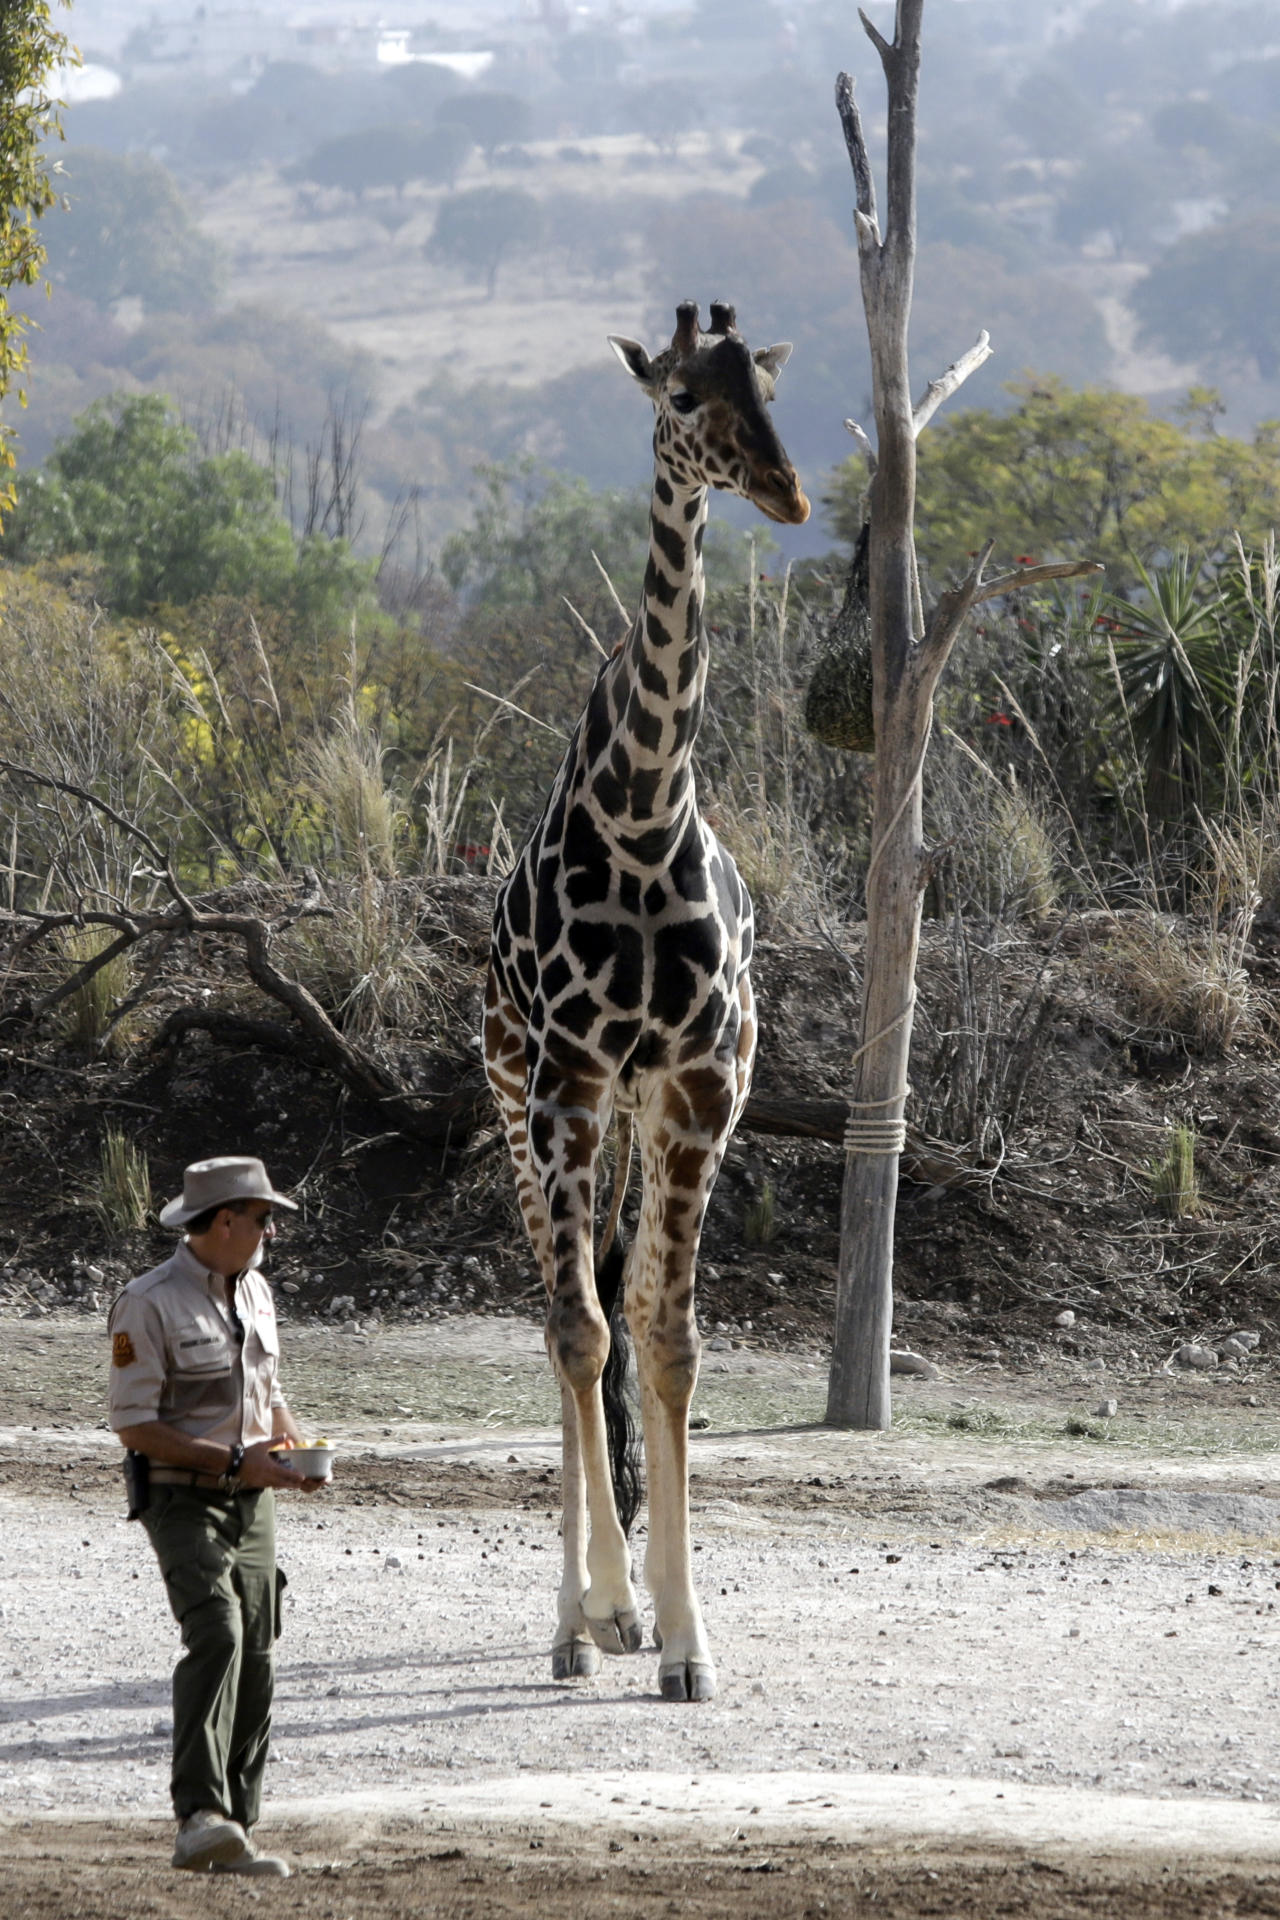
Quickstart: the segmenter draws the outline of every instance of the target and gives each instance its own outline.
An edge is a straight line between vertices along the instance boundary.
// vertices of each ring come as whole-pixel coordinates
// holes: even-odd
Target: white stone
[[[1174,1363],[1182,1368],[1198,1370],[1208,1370],[1218,1367],[1218,1356],[1212,1350],[1195,1344],[1188,1343],[1178,1347],[1173,1356]]]
[[[889,1357],[891,1374],[907,1375],[927,1379],[938,1378],[938,1369],[922,1355],[906,1350],[892,1350]]]

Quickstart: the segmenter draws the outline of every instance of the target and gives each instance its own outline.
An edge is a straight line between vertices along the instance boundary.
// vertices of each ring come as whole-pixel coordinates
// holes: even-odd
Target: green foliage
[[[743,1222],[743,1237],[747,1246],[767,1247],[774,1242],[779,1230],[776,1193],[773,1181],[765,1179],[760,1192],[747,1206]]]
[[[649,498],[647,491],[593,490],[582,480],[542,469],[529,462],[482,468],[479,475],[482,487],[470,528],[445,542],[440,565],[447,582],[473,606],[492,612],[545,607],[560,595],[567,595],[587,618],[604,604],[599,573],[590,557],[593,551],[608,562],[624,605],[638,595],[647,545]]]
[[[533,132],[534,118],[529,102],[517,95],[497,90],[475,90],[451,95],[442,101],[436,113],[439,125],[452,123],[461,126],[491,162],[498,148],[527,140]]]
[[[484,282],[489,299],[494,295],[499,267],[512,253],[537,247],[542,229],[542,209],[536,197],[519,188],[484,187],[451,194],[441,203],[431,237],[426,244],[427,257],[457,266],[468,275]]]
[[[1145,772],[1147,808],[1153,818],[1164,822],[1206,802],[1206,781],[1223,758],[1225,721],[1235,693],[1235,646],[1222,618],[1225,597],[1198,578],[1185,551],[1154,573],[1138,568],[1144,597],[1135,602],[1108,595],[1103,623],[1114,659],[1114,711],[1128,728]]]
[[[1139,320],[1141,337],[1179,358],[1208,357],[1228,364],[1251,360],[1264,380],[1273,380],[1280,371],[1280,306],[1275,295],[1280,272],[1280,213],[1273,206],[1250,217],[1216,226],[1177,241],[1155,264],[1130,297]]]
[[[449,121],[427,129],[412,123],[361,129],[326,140],[289,171],[291,177],[356,193],[386,187],[400,189],[416,180],[452,182],[473,144],[472,136],[459,122]]]
[[[1162,1153],[1149,1163],[1148,1176],[1152,1197],[1159,1210],[1172,1220],[1194,1217],[1203,1210],[1195,1162],[1196,1133],[1192,1127],[1181,1123],[1168,1129]]]
[[[62,134],[56,106],[48,90],[49,72],[68,57],[68,40],[52,26],[52,7],[44,0],[27,0],[23,6],[7,6],[0,17],[0,400],[27,366],[26,318],[12,310],[7,295],[14,286],[32,287],[39,279],[45,256],[42,217],[59,198],[51,181],[52,165],[45,142]],[[0,424],[0,478],[15,465],[12,427]],[[8,478],[0,488],[0,522],[16,497]]]
[[[253,594],[267,605],[295,595],[310,611],[367,587],[369,566],[352,561],[340,543],[298,543],[277,507],[273,477],[241,451],[198,458],[195,433],[176,419],[163,396],[147,395],[99,401],[82,416],[72,437],[58,446],[44,469],[24,485],[22,502],[4,543],[8,556],[25,561],[78,553],[98,556],[108,603],[117,614],[136,614],[162,603],[181,606],[214,593]]]
[[[145,155],[118,155],[102,149],[74,147],[65,166],[66,211],[50,224],[47,237],[48,271],[55,288],[67,289],[103,308],[132,295],[152,310],[196,311],[212,303],[221,283],[221,265],[216,247],[195,224],[172,176],[155,160]]]
[[[937,579],[964,568],[991,537],[999,564],[1020,556],[1092,558],[1107,566],[1107,587],[1123,593],[1140,581],[1135,556],[1157,559],[1185,547],[1211,552],[1238,528],[1248,542],[1257,540],[1280,516],[1280,456],[1273,429],[1261,428],[1252,443],[1183,427],[1155,417],[1141,397],[1103,389],[1072,390],[1053,378],[1011,384],[1017,405],[1010,411],[967,410],[935,422],[920,442],[917,507],[918,541],[922,556]],[[839,471],[826,499],[836,531],[849,542],[858,534],[865,471],[861,460],[851,459]],[[1192,396],[1203,411],[1206,395]]]

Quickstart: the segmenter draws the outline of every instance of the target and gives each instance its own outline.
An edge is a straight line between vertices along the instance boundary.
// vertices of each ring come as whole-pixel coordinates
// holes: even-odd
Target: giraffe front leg
[[[655,1642],[660,1647],[659,1690],[664,1700],[705,1702],[717,1692],[715,1668],[692,1579],[688,1495],[688,1412],[697,1376],[700,1343],[691,1312],[676,1325],[652,1330],[637,1351],[649,1479],[650,1542],[646,1560],[646,1580],[655,1601]]]
[[[580,1483],[590,1527],[582,1562],[586,1578],[581,1594],[581,1618],[594,1645],[609,1654],[637,1652],[643,1638],[626,1539],[617,1517],[609,1465],[600,1378],[608,1348],[609,1330],[593,1294],[591,1299],[559,1285],[548,1316],[548,1343],[562,1381],[562,1395],[571,1402]],[[566,1583],[569,1578],[569,1504],[566,1498]]]
[[[589,1582],[586,1554],[587,1540],[587,1511],[585,1485],[578,1440],[576,1403],[568,1387],[561,1383],[562,1431],[563,1570],[558,1599],[557,1629],[552,1650],[552,1678],[558,1680],[590,1677],[599,1671],[600,1654],[589,1633],[583,1605]]]
[[[644,1198],[630,1276],[628,1303],[640,1384],[649,1485],[650,1524],[645,1577],[655,1604],[655,1641],[660,1648],[659,1687],[664,1700],[705,1701],[716,1695],[715,1668],[692,1578],[688,1485],[688,1414],[698,1375],[700,1344],[694,1310],[695,1261],[705,1207],[723,1151],[717,1137],[676,1137],[665,1118],[656,1128],[643,1130]],[[724,1098],[719,1112],[707,1101],[710,1117],[727,1123],[730,1102]]]

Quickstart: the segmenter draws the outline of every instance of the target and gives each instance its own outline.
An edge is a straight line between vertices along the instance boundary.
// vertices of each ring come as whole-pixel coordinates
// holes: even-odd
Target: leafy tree
[[[1252,359],[1264,381],[1280,376],[1280,306],[1275,293],[1280,280],[1280,212],[1273,208],[1180,239],[1160,257],[1130,297],[1143,339],[1180,358]]]
[[[443,102],[457,93],[463,84],[449,68],[427,61],[413,60],[402,65],[393,65],[378,77],[378,87],[390,102],[395,102],[394,113],[425,122],[436,113]]]
[[[500,263],[515,251],[536,247],[542,231],[542,209],[537,199],[522,189],[487,187],[450,194],[440,206],[433,232],[425,247],[428,258],[445,261],[484,281],[489,299],[493,297]]]
[[[490,165],[498,148],[527,140],[531,137],[534,125],[533,111],[528,101],[518,95],[494,89],[454,94],[443,101],[437,110],[437,121],[441,124],[452,122],[461,125],[483,152]]]
[[[361,129],[323,142],[289,172],[291,177],[360,194],[377,188],[392,187],[398,191],[414,179],[452,180],[470,149],[471,137],[462,125],[450,121],[426,130],[412,123]]]
[[[163,396],[146,395],[99,401],[79,421],[75,432],[28,483],[4,544],[7,557],[28,560],[80,553],[99,557],[106,596],[113,612],[129,615],[161,603],[185,604],[213,593],[252,594],[264,603],[283,602],[296,593],[313,601],[333,600],[336,567],[349,595],[368,584],[368,568],[334,547],[326,560],[299,548],[276,503],[272,477],[242,452],[198,458],[195,432],[176,420]]]
[[[26,318],[11,309],[6,295],[12,286],[32,286],[38,281],[45,256],[41,217],[57,200],[45,140],[62,134],[55,104],[47,89],[47,76],[68,55],[67,37],[53,29],[51,7],[43,0],[28,0],[26,5],[6,7],[0,17],[0,400],[27,366]],[[12,427],[0,424],[0,476],[15,466]],[[7,478],[0,488],[0,517],[14,505],[15,489]]]
[[[1252,443],[1200,432],[1155,417],[1142,397],[1101,389],[1072,390],[1053,378],[1011,385],[1017,403],[1011,411],[966,410],[936,422],[920,445],[917,506],[920,550],[938,577],[960,567],[992,537],[1005,561],[1025,551],[1038,559],[1092,557],[1105,563],[1110,589],[1125,593],[1139,580],[1136,564],[1172,556],[1181,546],[1213,550],[1239,528],[1248,540],[1259,537],[1280,517],[1280,459],[1273,430],[1261,428]],[[865,470],[859,461],[848,462],[828,496],[834,526],[845,540],[856,538]],[[1191,396],[1203,411],[1208,395]]]
[[[75,148],[65,168],[67,211],[48,232],[48,269],[52,282],[105,307],[126,296],[138,296],[149,309],[194,311],[211,303],[218,289],[221,268],[217,247],[195,225],[173,178],[154,158],[114,154],[103,149]]]

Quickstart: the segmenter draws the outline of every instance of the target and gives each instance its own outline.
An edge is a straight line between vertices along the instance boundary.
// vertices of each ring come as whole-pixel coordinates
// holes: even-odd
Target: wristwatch
[[[227,1467],[221,1477],[221,1485],[227,1491],[233,1493],[238,1490],[240,1473],[245,1455],[245,1449],[240,1443],[233,1443],[230,1448],[230,1455]]]

